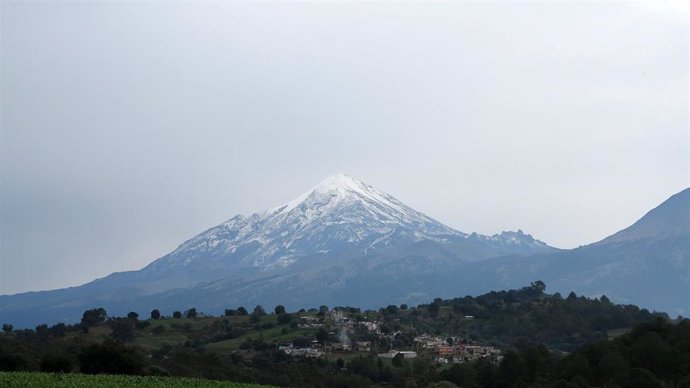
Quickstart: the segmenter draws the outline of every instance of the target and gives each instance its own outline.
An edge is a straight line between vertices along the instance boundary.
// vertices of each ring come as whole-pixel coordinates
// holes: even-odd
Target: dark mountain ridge
[[[74,322],[85,309],[100,305],[118,315],[131,310],[180,309],[194,305],[206,311],[221,311],[228,306],[280,303],[292,308],[348,303],[370,307],[388,303],[392,298],[397,302],[420,302],[439,295],[452,296],[461,289],[448,290],[438,286],[452,282],[452,275],[469,263],[507,255],[525,255],[555,251],[555,249],[521,231],[485,236],[457,231],[407,206],[395,198],[347,175],[340,174],[328,178],[287,204],[246,217],[239,215],[188,240],[173,251],[140,270],[116,273],[81,286],[59,290],[0,296],[0,320],[10,320],[19,326],[58,321]]]
[[[467,269],[474,276],[461,276],[459,280],[466,283],[471,292],[480,292],[487,289],[500,289],[535,279],[542,279],[554,290],[565,292],[571,290],[593,297],[604,295],[620,303],[631,303],[672,314],[690,315],[690,230],[690,189],[686,189],[672,196],[632,225],[598,242],[573,249],[526,257],[503,257],[469,265]]]
[[[673,314],[690,314],[690,189],[683,190],[649,212],[632,226],[596,243],[570,250],[557,250],[520,231],[487,236],[460,232],[408,207],[393,197],[346,175],[338,175],[327,179],[288,204],[246,217],[237,216],[192,238],[173,251],[140,270],[116,273],[81,286],[58,290],[0,296],[0,320],[24,327],[46,322],[76,322],[84,310],[102,306],[117,316],[133,310],[145,313],[156,307],[163,311],[182,310],[194,306],[202,311],[217,312],[229,307],[280,304],[295,309],[324,305],[354,305],[369,308],[390,304],[418,304],[437,297],[448,298],[515,287],[541,279],[554,291],[578,293],[594,297],[606,295],[613,301],[632,304]]]

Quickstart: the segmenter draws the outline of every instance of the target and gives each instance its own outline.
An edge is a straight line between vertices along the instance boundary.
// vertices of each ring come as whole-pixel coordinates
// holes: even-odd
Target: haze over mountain
[[[341,174],[328,178],[288,203],[247,217],[239,215],[186,241],[175,250],[137,271],[115,273],[82,286],[52,291],[33,292],[0,297],[0,321],[13,323],[18,327],[61,321],[75,322],[87,308],[103,307],[113,315],[122,315],[134,310],[144,314],[156,307],[167,313],[192,307],[212,314],[242,305],[249,308],[259,303],[268,307],[280,304],[292,309],[322,305],[353,305],[369,308],[390,304],[427,302],[436,297],[454,297],[523,286],[537,279],[543,280],[552,291],[568,292],[572,290],[590,296],[606,295],[616,302],[632,303],[674,314],[688,314],[690,308],[690,188],[678,193],[648,213],[632,226],[596,243],[570,250],[558,250],[520,231],[488,236],[457,231],[407,206],[395,198],[347,175]]]
[[[391,196],[347,175],[340,174],[328,178],[287,204],[246,217],[239,215],[190,239],[172,252],[138,271],[116,273],[80,287],[0,297],[0,318],[22,326],[59,320],[76,321],[85,308],[103,305],[110,313],[119,314],[138,309],[142,312],[155,308],[168,310],[192,307],[211,312],[238,305],[281,304],[294,308],[328,304],[348,304],[371,307],[391,302],[423,302],[439,295],[449,296],[464,291],[459,283],[447,288],[450,274],[470,263],[501,256],[546,253],[556,250],[522,231],[509,232],[488,236],[457,231],[407,206]]]
[[[565,292],[574,291],[589,296],[605,295],[616,302],[637,304],[643,307],[664,311],[670,314],[690,315],[690,187],[672,196],[632,225],[598,242],[574,249],[555,252],[545,255],[526,257],[507,257],[490,260],[467,267],[472,276],[461,276],[458,280],[466,284],[469,292],[491,288],[503,288],[513,285],[519,285],[538,278],[546,282],[550,289]]]

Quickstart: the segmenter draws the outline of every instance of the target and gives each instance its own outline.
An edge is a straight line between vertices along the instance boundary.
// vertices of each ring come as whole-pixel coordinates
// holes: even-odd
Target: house
[[[307,316],[303,316],[299,318],[299,327],[305,328],[314,327],[321,327],[322,325],[320,322],[319,318],[315,317]]]
[[[363,351],[367,352],[371,350],[371,342],[369,341],[358,341],[356,342],[355,343],[355,349],[359,351]]]
[[[425,334],[414,338],[414,342],[416,347],[427,348],[433,348],[440,345],[445,345],[446,341],[440,338],[431,336]]]
[[[297,357],[318,358],[323,356],[323,352],[312,348],[291,348],[283,350],[285,353],[292,356]]]
[[[379,328],[379,323],[375,321],[376,322],[370,322],[364,321],[366,322],[360,322],[359,325],[362,326],[371,332],[377,332]]]
[[[437,356],[442,357],[449,357],[453,355],[454,353],[454,348],[450,346],[444,345],[437,345],[435,348],[435,352]]]
[[[335,351],[350,351],[352,350],[352,346],[350,344],[346,343],[333,343],[332,345],[332,349]]]

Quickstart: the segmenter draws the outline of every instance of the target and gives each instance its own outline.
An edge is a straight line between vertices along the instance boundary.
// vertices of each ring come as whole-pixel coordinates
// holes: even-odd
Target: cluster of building
[[[347,315],[340,311],[336,310],[331,310],[327,316],[300,316],[298,327],[303,328],[320,328],[324,326],[324,321],[328,318],[332,322],[331,329],[333,330],[330,334],[337,334],[339,342],[325,344],[321,344],[314,340],[308,347],[296,347],[291,344],[282,345],[277,348],[289,355],[297,357],[304,357],[315,358],[324,357],[333,352],[351,351],[370,352],[372,348],[371,341],[351,341],[347,333],[359,328],[364,328],[370,332],[379,333],[380,322],[359,321],[351,320]]]
[[[483,359],[498,363],[502,360],[502,355],[500,350],[492,346],[474,343],[460,338],[452,338],[445,340],[441,338],[428,335],[423,335],[414,338],[415,348],[427,355],[433,356],[439,363],[459,363],[470,362]]]
[[[299,322],[298,327],[303,328],[315,328],[322,327],[323,325],[322,320],[317,317],[309,316],[302,316],[300,317],[299,318]]]
[[[319,358],[324,357],[325,355],[324,351],[318,347],[313,345],[310,347],[295,347],[292,344],[288,345],[282,345],[277,348],[289,355],[296,357]]]
[[[380,338],[389,337],[390,341],[400,332],[385,334],[380,332],[381,323],[377,321],[352,320],[344,312],[333,310],[326,316],[319,317],[309,316],[300,317],[300,327],[307,328],[323,327],[325,319],[329,319],[332,324],[328,326],[334,331],[330,333],[338,338],[336,342],[325,344],[320,344],[316,341],[312,341],[311,346],[298,348],[291,345],[280,346],[279,349],[293,356],[318,358],[325,357],[333,352],[346,352],[350,351],[369,352],[373,349],[371,342],[367,341],[351,341],[348,334],[357,329],[364,329]],[[413,338],[414,348],[403,350],[390,350],[377,356],[381,358],[393,358],[400,354],[405,358],[414,358],[421,357],[434,359],[439,363],[463,363],[484,359],[498,363],[502,358],[501,351],[495,347],[466,340],[467,339],[453,337],[445,339],[425,334]],[[468,315],[465,319],[473,319],[474,317]]]

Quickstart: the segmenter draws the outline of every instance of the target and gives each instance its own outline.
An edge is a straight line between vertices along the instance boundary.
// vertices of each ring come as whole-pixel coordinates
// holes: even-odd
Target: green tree
[[[276,315],[281,314],[285,314],[286,310],[284,306],[282,305],[277,305],[274,309],[274,311]]]
[[[264,309],[261,305],[257,305],[254,309],[252,314],[255,315],[259,316],[263,316],[267,314],[266,313]]]
[[[92,327],[100,323],[104,323],[108,316],[106,310],[102,308],[98,308],[94,309],[86,310],[83,314],[81,321],[82,325],[87,328]]]
[[[0,371],[16,371],[23,370],[27,369],[28,360],[24,355],[6,351],[0,346]]]
[[[610,385],[610,383],[619,379],[626,375],[628,371],[627,363],[626,361],[617,349],[613,349],[602,355],[596,367],[596,373],[601,385]]]
[[[544,282],[540,280],[538,280],[536,281],[531,283],[531,287],[537,290],[541,293],[542,293],[546,290],[546,286]]]
[[[627,379],[623,385],[627,388],[660,388],[663,386],[659,380],[653,373],[646,369],[642,368],[636,368],[631,370],[627,378]]]
[[[12,332],[13,330],[13,325],[8,323],[4,323],[2,327],[3,332],[8,333]]]
[[[115,342],[106,340],[101,344],[96,344],[86,347],[79,355],[80,369],[82,373],[93,374],[99,374],[103,373],[110,374],[125,374],[130,375],[142,373],[146,363],[145,357],[134,348],[121,345]]]
[[[290,322],[292,319],[292,315],[287,313],[282,313],[277,316],[277,320],[279,324],[285,324],[290,323]]]
[[[479,388],[480,386],[478,382],[478,373],[474,366],[467,364],[457,364],[452,366],[452,367],[441,372],[441,378],[454,383],[462,387],[475,388]]]
[[[563,359],[562,364],[560,369],[562,374],[566,379],[570,380],[576,376],[580,376],[587,379],[587,380],[591,380],[592,376],[592,371],[588,359],[583,354],[579,353],[573,353]]]
[[[43,357],[40,362],[39,367],[40,371],[44,372],[55,373],[68,373],[72,371],[72,363],[69,358],[60,355],[54,354],[50,354]]]
[[[328,338],[328,333],[325,329],[321,328],[320,328],[315,335],[317,341],[322,344],[325,344]]]
[[[385,310],[386,313],[392,315],[393,315],[397,314],[398,310],[398,306],[394,305],[388,305]]]
[[[151,318],[152,319],[156,320],[160,318],[160,311],[157,309],[153,309],[150,314]]]
[[[176,318],[180,318],[182,317],[182,313],[179,311],[174,311],[173,313],[173,317]]]
[[[392,365],[399,368],[405,366],[406,362],[405,361],[403,353],[397,353],[392,359]]]
[[[428,305],[427,310],[429,314],[432,317],[437,317],[440,310],[440,306],[439,303],[435,302],[432,302],[432,303]]]
[[[527,365],[522,357],[517,353],[511,351],[506,353],[500,365],[499,369],[501,377],[504,381],[512,383],[523,382],[528,381],[528,370]]]
[[[678,381],[676,388],[690,388],[690,375],[686,375]]]
[[[111,336],[116,340],[122,342],[127,342],[131,341],[134,337],[134,329],[131,320],[127,319],[117,319],[112,322],[111,326],[112,330]]]

